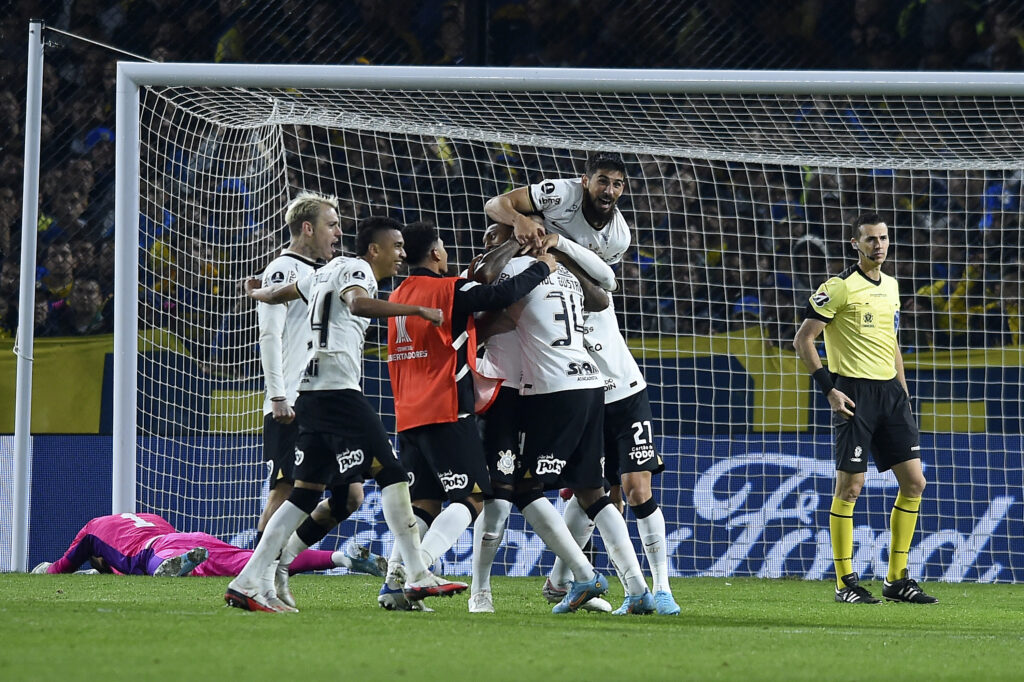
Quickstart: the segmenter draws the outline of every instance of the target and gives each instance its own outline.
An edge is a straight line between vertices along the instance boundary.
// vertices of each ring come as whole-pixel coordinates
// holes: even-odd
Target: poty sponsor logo
[[[336,455],[336,459],[339,467],[339,472],[344,473],[350,469],[358,467],[362,465],[364,461],[364,452],[360,449],[354,450],[347,450]]]
[[[552,474],[559,475],[566,464],[566,460],[558,459],[551,454],[539,456],[537,460],[536,475]]]
[[[301,465],[304,459],[304,452],[296,447],[294,456],[295,460],[295,466]]]
[[[468,484],[468,475],[464,474],[456,474],[450,470],[444,473],[438,475],[442,485],[446,492],[453,490],[462,489],[466,488]]]

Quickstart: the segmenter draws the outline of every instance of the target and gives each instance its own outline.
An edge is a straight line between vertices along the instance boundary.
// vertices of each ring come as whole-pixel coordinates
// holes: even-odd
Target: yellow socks
[[[846,587],[841,581],[842,576],[852,573],[853,535],[854,528],[853,519],[853,512],[855,503],[846,501],[839,498],[833,498],[830,510],[830,519],[829,524],[836,576],[837,588]]]
[[[921,498],[908,497],[899,491],[893,507],[890,518],[890,525],[891,537],[887,581],[892,582],[902,578],[907,567],[909,550],[916,527]],[[835,549],[835,539],[832,545]]]

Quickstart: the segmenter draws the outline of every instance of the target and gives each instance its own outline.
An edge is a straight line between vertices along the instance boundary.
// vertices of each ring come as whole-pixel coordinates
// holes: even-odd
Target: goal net
[[[351,255],[357,220],[374,213],[438,224],[453,263],[462,268],[481,247],[487,198],[544,178],[579,177],[589,151],[618,151],[628,163],[629,186],[619,205],[634,230],[633,246],[619,265],[615,305],[623,331],[645,373],[666,472],[655,478],[656,497],[666,514],[671,575],[832,576],[828,515],[834,473],[829,409],[789,345],[807,300],[820,281],[854,263],[847,224],[858,212],[877,211],[889,225],[893,244],[885,269],[901,281],[900,335],[929,484],[910,557],[911,572],[927,580],[1024,580],[1024,525],[1020,511],[1022,483],[1020,302],[1024,81],[972,86],[915,74],[819,77],[800,73],[741,75],[683,72],[629,72],[614,80],[598,80],[591,72],[358,68],[296,70],[208,66],[134,65],[139,94],[138,225],[123,225],[119,241],[137,242],[138,301],[118,303],[137,339],[137,363],[123,364],[115,401],[121,414],[122,457],[134,462],[135,479],[126,486],[139,510],[163,514],[182,530],[205,530],[240,544],[250,543],[266,490],[260,440],[262,393],[254,309],[238,292],[240,278],[258,273],[288,240],[281,209],[299,190],[313,190],[339,196],[346,254]],[[885,574],[895,478],[870,468],[856,515],[854,570],[869,578]],[[512,575],[539,574],[553,558],[514,513],[495,571]],[[364,389],[392,433],[395,423],[383,352],[385,327],[374,323],[368,335]],[[355,539],[385,554],[391,543],[372,482],[365,503],[324,545]],[[446,573],[469,573],[469,533],[444,559]],[[135,189],[126,173],[118,203],[131,210]],[[549,90],[540,82],[552,72],[560,78]]]

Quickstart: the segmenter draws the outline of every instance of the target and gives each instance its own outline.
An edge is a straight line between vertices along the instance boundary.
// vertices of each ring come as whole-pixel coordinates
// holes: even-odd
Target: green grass
[[[482,682],[549,680],[842,680],[1021,680],[1024,648],[1024,585],[928,584],[927,589],[942,601],[936,606],[835,604],[828,583],[795,580],[689,579],[673,581],[683,612],[679,617],[620,617],[585,612],[555,617],[540,595],[541,579],[494,579],[497,614],[467,614],[465,596],[427,601],[437,613],[391,613],[376,607],[376,578],[301,576],[292,579],[300,614],[250,613],[223,607],[222,595],[228,579],[171,579],[0,574],[0,680],[140,680],[157,679],[242,681],[247,680],[471,680]]]

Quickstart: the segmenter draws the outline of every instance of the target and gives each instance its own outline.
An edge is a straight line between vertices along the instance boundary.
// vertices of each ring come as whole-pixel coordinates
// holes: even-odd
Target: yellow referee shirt
[[[870,280],[858,266],[854,265],[823,283],[810,298],[806,315],[826,323],[824,335],[829,371],[846,377],[879,380],[891,379],[896,375],[895,358],[898,347],[897,337],[900,303],[897,280],[881,272],[880,281]]]

